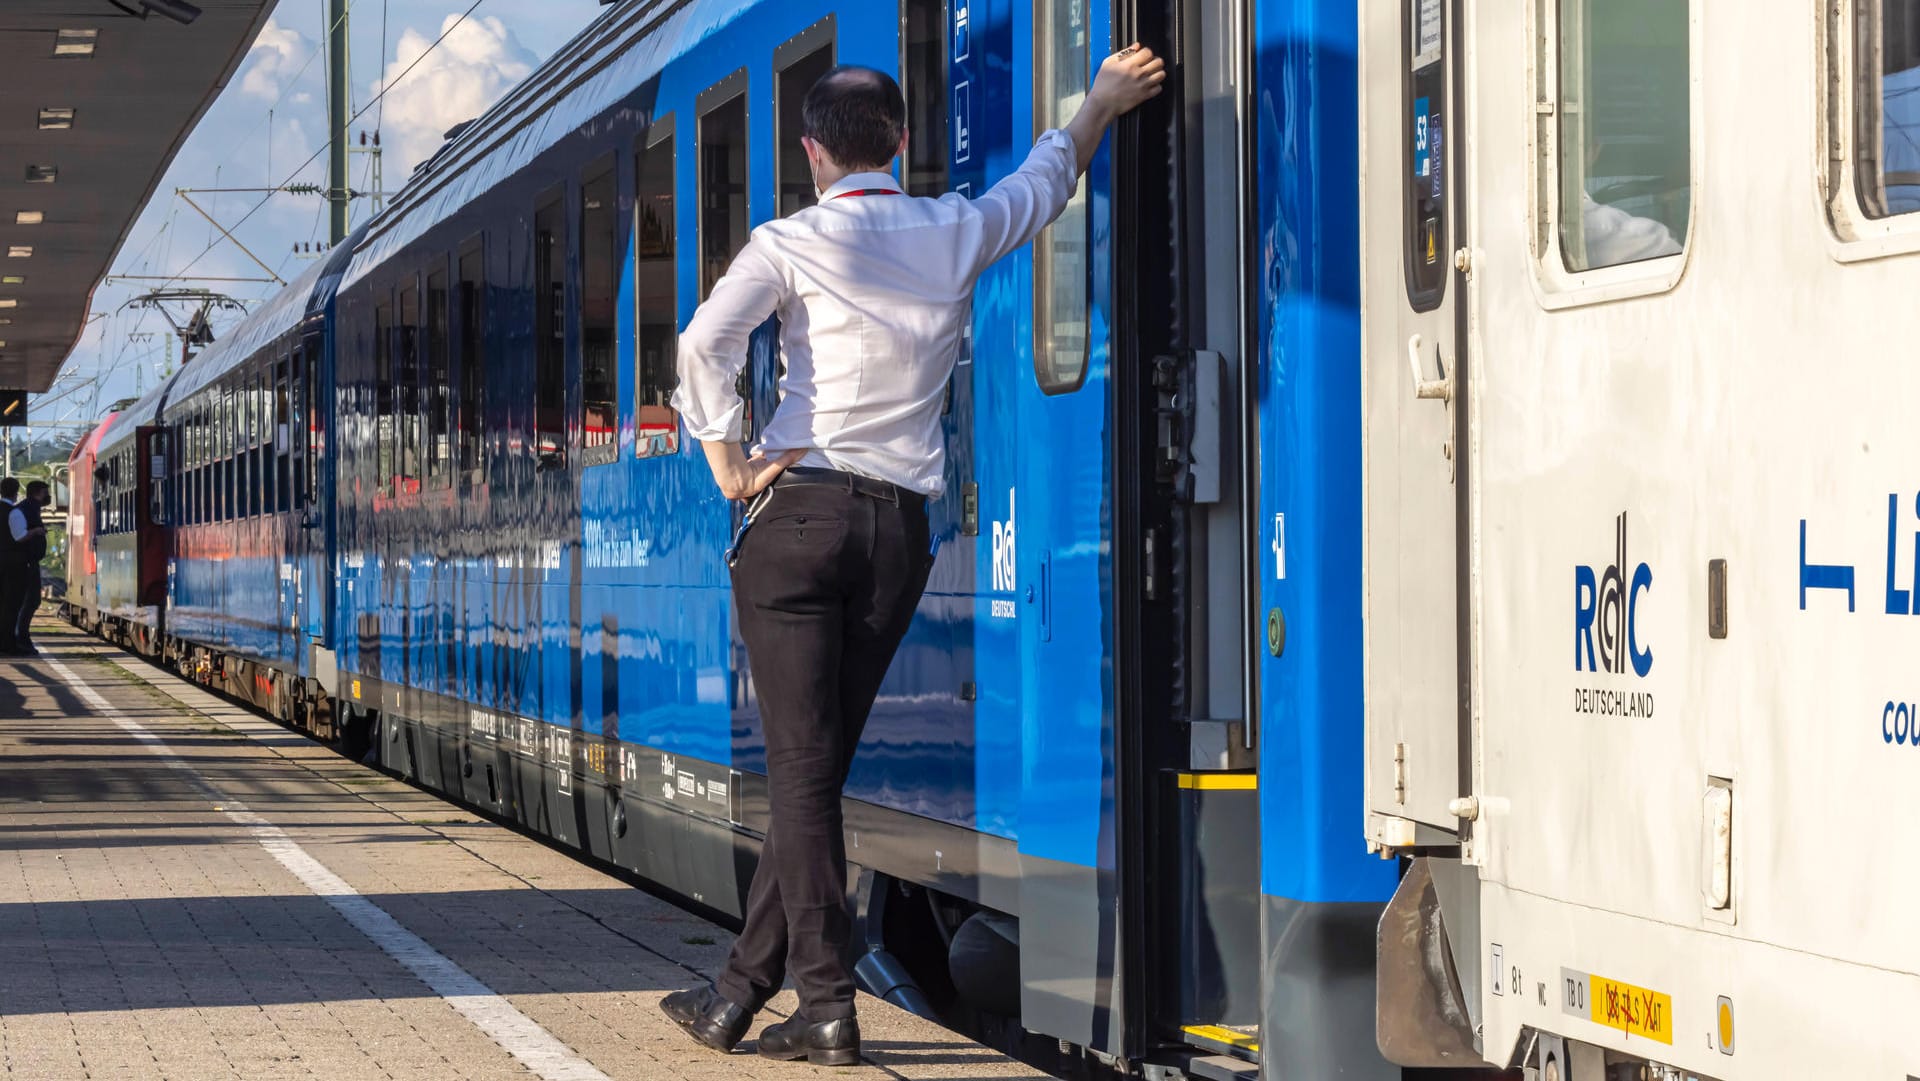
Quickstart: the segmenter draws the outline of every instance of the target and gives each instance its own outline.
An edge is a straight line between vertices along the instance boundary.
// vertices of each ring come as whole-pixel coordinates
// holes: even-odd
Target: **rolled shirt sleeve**
[[[972,205],[981,217],[981,251],[976,273],[1033,239],[1062,213],[1079,184],[1076,147],[1071,136],[1057,128],[1043,133],[1020,168],[993,186]]]
[[[704,442],[742,442],[744,403],[737,390],[737,379],[747,363],[750,334],[783,305],[788,291],[785,275],[755,237],[744,247],[698,309],[677,342],[677,385],[671,402],[684,419],[691,438]]]

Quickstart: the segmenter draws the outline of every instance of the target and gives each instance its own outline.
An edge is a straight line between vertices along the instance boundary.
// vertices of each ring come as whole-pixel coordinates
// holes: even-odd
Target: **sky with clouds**
[[[190,135],[113,265],[112,275],[188,274],[216,278],[266,278],[266,272],[175,193],[176,189],[266,187],[305,182],[325,186],[326,90],[325,38],[326,0],[280,0],[233,80]],[[349,11],[353,107],[374,103],[349,130],[356,149],[361,132],[379,131],[385,190],[397,192],[411,168],[439,147],[446,129],[478,114],[600,14],[600,0],[485,0],[463,21],[457,21],[472,0],[352,0]],[[34,404],[36,420],[69,422],[97,418],[111,402],[153,387],[177,361],[179,346],[161,313],[122,306],[155,283],[108,281],[95,290],[87,332],[51,391]],[[326,204],[318,195],[203,193],[190,196],[281,278],[291,280],[310,266],[294,246],[326,241]],[[263,282],[218,282],[186,278],[178,284],[216,289],[253,305],[280,288]],[[350,155],[351,187],[372,191],[369,154]],[[365,199],[351,210],[356,223],[373,210]],[[216,333],[240,317],[230,314],[214,319]]]

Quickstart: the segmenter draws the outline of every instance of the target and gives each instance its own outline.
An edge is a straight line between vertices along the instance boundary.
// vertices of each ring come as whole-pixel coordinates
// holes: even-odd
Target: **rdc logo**
[[[1637,632],[1638,603],[1652,585],[1652,573],[1647,563],[1629,564],[1627,553],[1627,516],[1624,512],[1616,518],[1616,546],[1614,563],[1597,572],[1593,567],[1575,566],[1575,670],[1624,674],[1630,664],[1635,676],[1647,677],[1653,662],[1651,650],[1643,647]]]

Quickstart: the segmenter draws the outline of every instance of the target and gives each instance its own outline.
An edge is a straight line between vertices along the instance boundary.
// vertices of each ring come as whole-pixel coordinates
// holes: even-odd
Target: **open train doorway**
[[[1114,6],[1113,47],[1140,41],[1169,61],[1168,91],[1119,124],[1112,144],[1114,365],[1117,762],[1124,941],[1136,945],[1122,957],[1130,1051],[1149,1059],[1191,1053],[1256,1070],[1261,1046],[1260,784],[1253,591],[1257,561],[1249,528],[1258,499],[1255,433],[1257,394],[1249,267],[1252,82],[1248,52],[1253,0],[1134,0]]]

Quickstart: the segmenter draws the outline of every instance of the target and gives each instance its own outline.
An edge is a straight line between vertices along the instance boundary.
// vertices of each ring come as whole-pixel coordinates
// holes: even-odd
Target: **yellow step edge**
[[[1257,1053],[1261,1047],[1257,1038],[1242,1032],[1214,1025],[1195,1025],[1183,1027],[1183,1032],[1196,1038],[1250,1052]]]
[[[1257,774],[1249,773],[1181,773],[1177,775],[1179,787],[1183,789],[1206,790],[1257,790],[1258,786]]]

